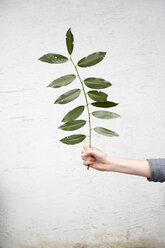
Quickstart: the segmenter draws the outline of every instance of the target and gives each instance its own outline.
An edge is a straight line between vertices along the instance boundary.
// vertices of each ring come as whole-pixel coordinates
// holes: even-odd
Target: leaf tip
[[[104,56],[105,58],[105,55],[108,53],[106,52],[101,52]]]
[[[71,27],[69,27],[67,31],[67,32],[71,31]]]

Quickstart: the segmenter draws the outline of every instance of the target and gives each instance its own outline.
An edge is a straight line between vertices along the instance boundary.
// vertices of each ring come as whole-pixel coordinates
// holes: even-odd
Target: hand
[[[82,151],[81,150],[81,155],[83,162],[84,165],[87,166],[89,166],[88,165],[94,169],[102,171],[109,171],[111,170],[109,160],[109,156],[97,148],[93,147],[88,147],[90,146],[86,144],[85,146],[84,144]]]

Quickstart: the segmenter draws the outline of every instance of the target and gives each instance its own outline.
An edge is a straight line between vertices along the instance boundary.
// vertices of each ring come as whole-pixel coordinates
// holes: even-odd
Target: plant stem
[[[70,59],[77,73],[77,75],[81,83],[82,89],[85,97],[86,105],[88,113],[89,127],[89,147],[91,147],[91,128],[92,130],[91,125],[91,120],[89,108],[89,105],[87,97],[87,92],[86,94],[82,79],[81,78],[76,65],[74,63],[71,56],[70,55]],[[89,164],[87,168],[88,170],[89,168]]]

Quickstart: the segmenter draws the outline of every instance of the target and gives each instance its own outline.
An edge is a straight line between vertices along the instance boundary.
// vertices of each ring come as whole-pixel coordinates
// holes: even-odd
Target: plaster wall
[[[84,1],[30,0],[26,1],[16,0],[0,0],[0,51],[1,55],[0,76],[0,213],[0,248],[33,247],[47,248],[53,247],[165,247],[165,201],[164,184],[148,182],[146,178],[112,173],[105,173],[92,170],[87,171],[82,164],[80,155],[83,144],[88,143],[88,139],[75,146],[66,146],[58,141],[67,134],[57,129],[63,116],[70,110],[85,101],[83,96],[64,106],[52,104],[56,98],[67,90],[79,86],[79,81],[75,80],[72,88],[70,84],[64,88],[54,89],[45,87],[53,80],[68,73],[75,73],[71,63],[52,65],[40,62],[38,58],[42,55],[49,52],[61,53],[67,57],[67,51],[65,43],[65,32],[71,27],[75,40],[73,58],[75,62],[91,53],[98,51],[107,51],[106,58],[94,67],[78,69],[83,78],[91,76],[106,78],[113,86],[105,90],[109,95],[109,99],[120,104],[112,110],[123,117],[107,121],[92,118],[92,127],[101,125],[119,133],[119,137],[108,138],[95,133],[92,134],[92,145],[101,149],[112,156],[136,159],[157,158],[164,157],[165,138],[165,85],[165,0],[123,0]],[[81,133],[88,133],[86,126],[81,129]],[[87,119],[87,111],[81,116]]]

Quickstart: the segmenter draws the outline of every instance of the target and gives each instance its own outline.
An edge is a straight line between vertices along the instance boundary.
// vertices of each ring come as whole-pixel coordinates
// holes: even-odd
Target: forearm
[[[147,160],[141,160],[129,159],[117,158],[109,157],[109,160],[110,170],[114,172],[117,172],[129,174],[141,176],[145,177],[150,178],[150,168],[149,164]]]

